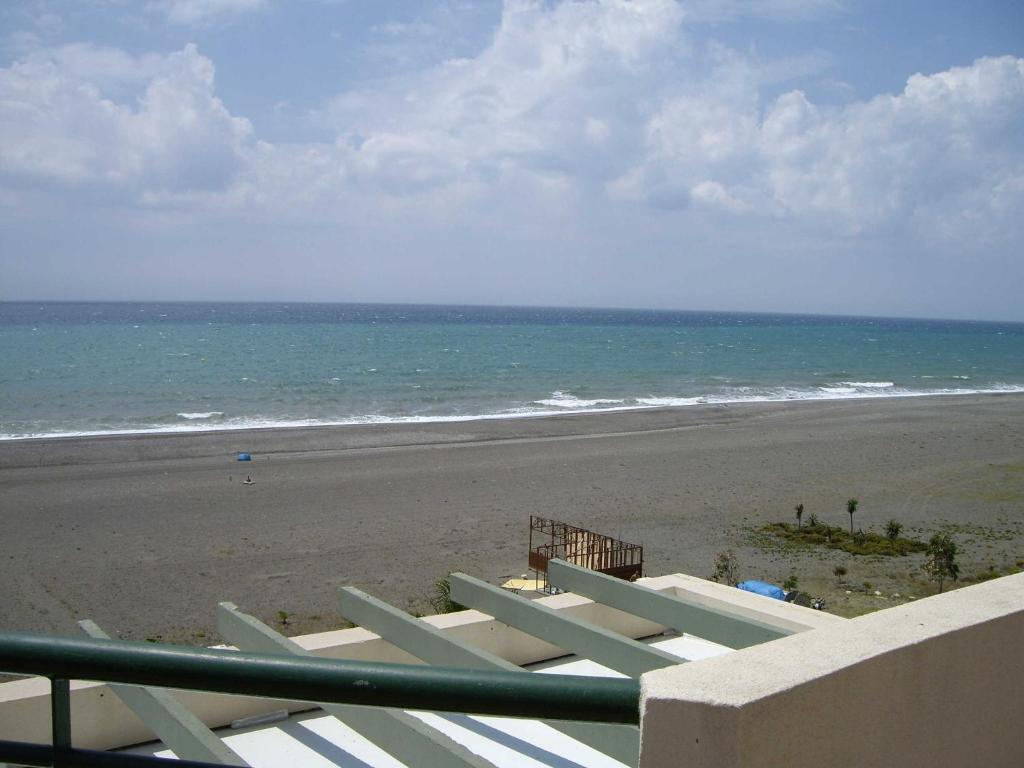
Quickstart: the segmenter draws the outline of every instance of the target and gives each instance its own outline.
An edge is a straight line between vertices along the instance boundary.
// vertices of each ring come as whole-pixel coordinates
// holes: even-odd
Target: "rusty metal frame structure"
[[[643,574],[643,547],[562,522],[538,516],[531,515],[529,539],[529,566],[534,572],[538,581],[543,577],[543,590],[547,592],[553,591],[548,579],[548,562],[553,559],[563,560],[569,563],[632,582]]]

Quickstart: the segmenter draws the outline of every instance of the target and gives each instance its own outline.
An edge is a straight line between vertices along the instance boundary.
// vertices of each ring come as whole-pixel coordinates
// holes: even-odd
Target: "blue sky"
[[[613,306],[1024,319],[1024,257],[1024,4],[1014,3],[672,0],[549,2],[362,2],[358,0],[81,0],[70,2],[33,1],[0,6],[0,298],[377,301]]]

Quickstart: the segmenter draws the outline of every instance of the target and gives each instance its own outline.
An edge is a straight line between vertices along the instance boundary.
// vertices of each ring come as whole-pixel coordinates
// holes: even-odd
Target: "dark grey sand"
[[[834,552],[790,553],[759,545],[751,530],[768,521],[792,520],[795,502],[832,524],[849,524],[844,505],[850,495],[861,499],[856,526],[879,529],[893,517],[924,538],[942,524],[959,535],[966,570],[1024,558],[1024,396],[993,395],[717,406],[514,420],[0,442],[0,628],[76,634],[75,620],[88,617],[121,638],[214,642],[214,604],[226,599],[272,622],[287,612],[290,633],[337,626],[336,588],[353,584],[408,610],[427,611],[431,584],[450,570],[461,570],[495,582],[526,572],[528,515],[549,516],[642,544],[649,576],[678,571],[707,576],[717,550],[735,548],[745,577],[781,581],[792,571],[806,579],[826,579],[836,563],[848,564],[851,579],[896,579],[915,564],[906,559],[872,561]],[[252,463],[236,462],[236,451],[252,452]]]

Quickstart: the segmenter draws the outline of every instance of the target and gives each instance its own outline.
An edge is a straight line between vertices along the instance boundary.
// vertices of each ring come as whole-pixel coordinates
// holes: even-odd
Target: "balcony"
[[[340,592],[341,611],[360,627],[288,639],[227,602],[217,607],[220,632],[241,650],[178,648],[95,639],[5,635],[0,638],[0,670],[41,677],[0,685],[0,760],[31,765],[143,765],[174,752],[184,765],[474,765],[806,766],[1024,764],[1024,745],[1010,725],[1023,717],[1024,666],[1017,648],[1024,629],[1024,575],[1006,577],[849,621],[679,574],[630,583],[552,561],[550,581],[567,593],[531,601],[461,575],[452,580],[454,599],[478,609],[418,620],[350,587]],[[283,710],[291,719],[232,731],[231,722]]]

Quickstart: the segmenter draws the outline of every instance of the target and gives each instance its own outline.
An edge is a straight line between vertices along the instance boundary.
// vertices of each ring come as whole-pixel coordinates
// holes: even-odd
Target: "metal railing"
[[[51,682],[52,745],[0,741],[0,762],[48,766],[137,766],[168,765],[162,758],[80,749],[72,747],[69,679],[89,680],[315,702],[546,719],[639,724],[639,680],[491,671],[479,671],[429,666],[347,661],[131,642],[0,632],[0,672],[47,677]],[[180,767],[212,765],[206,763],[178,761]]]

